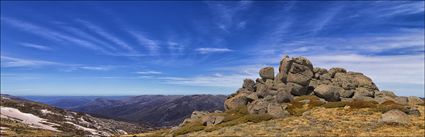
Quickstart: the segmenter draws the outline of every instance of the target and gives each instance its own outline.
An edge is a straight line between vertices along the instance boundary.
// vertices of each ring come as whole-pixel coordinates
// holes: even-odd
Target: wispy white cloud
[[[233,50],[226,48],[198,48],[195,50],[201,54],[216,53],[230,52],[234,51]]]
[[[337,18],[338,13],[345,8],[342,6],[337,6],[333,8],[328,10],[328,11],[324,13],[321,17],[317,18],[317,20],[313,20],[312,23],[313,29],[312,27],[313,34],[319,33],[321,30],[325,28],[328,24],[332,23],[332,21],[336,16]]]
[[[138,41],[140,45],[144,46],[149,52],[149,54],[153,55],[157,55],[160,48],[159,43],[158,41],[149,38],[144,34],[142,33],[137,31],[133,31],[129,30],[128,33],[132,35]]]
[[[168,44],[168,49],[169,50],[171,55],[179,55],[183,54],[184,51],[186,46],[180,43],[174,42],[175,41],[170,41],[166,43]]]
[[[256,58],[265,58],[261,56],[275,56],[275,58],[280,58],[283,54],[302,55],[308,55],[339,54],[383,54],[381,53],[390,54],[417,54],[423,52],[425,47],[423,42],[425,39],[423,36],[425,30],[417,29],[402,29],[396,33],[388,34],[372,34],[356,35],[349,37],[328,37],[300,38],[289,40],[283,42],[281,38],[272,38],[264,37],[258,45],[252,49],[252,53],[258,54]]]
[[[164,81],[167,83],[172,84],[182,85],[195,86],[204,87],[202,86],[211,87],[223,87],[236,88],[241,86],[242,82],[243,79],[248,78],[254,78],[253,76],[245,74],[220,74],[214,73],[216,74],[198,76],[188,77],[167,77],[157,78]]]
[[[87,70],[100,71],[106,71],[111,69],[113,67],[109,66],[82,66],[77,68]]]
[[[424,84],[424,69],[424,54],[416,55],[398,55],[376,56],[370,56],[354,54],[350,54],[346,55],[326,55],[308,56],[315,64],[315,66],[319,66],[328,68],[333,67],[343,67],[349,70],[353,71],[362,72],[371,77],[376,82],[382,84],[382,83],[405,84]]]
[[[137,74],[146,75],[153,75],[162,74],[162,72],[158,71],[154,71],[151,70],[147,71],[140,71],[136,72]]]
[[[227,2],[222,3],[218,2],[207,2],[208,7],[209,6],[217,20],[217,24],[216,22],[217,27],[225,32],[231,32],[229,31],[234,28],[231,27],[234,27],[238,29],[242,29],[246,23],[246,21],[237,21],[239,20],[237,17],[241,12],[247,9],[251,6],[253,1],[240,1],[235,3]],[[236,5],[231,5],[231,4],[235,4]]]
[[[59,63],[48,61],[41,60],[29,59],[24,59],[12,57],[6,56],[1,56],[1,66],[6,68],[13,67],[40,67],[44,66],[59,65]]]
[[[388,3],[380,2],[376,5],[386,5],[386,6],[379,9],[378,10],[379,14],[380,13],[382,14],[379,16],[386,17],[400,15],[408,15],[412,14],[423,13],[425,9],[425,5],[424,1],[400,1],[398,2],[394,2]],[[390,5],[387,4],[392,4]]]
[[[31,48],[45,51],[49,51],[53,49],[52,48],[45,46],[37,44],[29,43],[20,43],[21,46]]]
[[[78,19],[77,21],[83,24],[89,28],[89,29],[115,44],[119,45],[122,48],[126,49],[126,50],[134,52],[134,49],[125,42],[117,37],[109,33],[100,27],[94,24],[84,20]]]
[[[59,42],[69,42],[73,43],[78,46],[79,46],[93,50],[104,52],[106,51],[102,48],[88,41],[62,33],[43,27],[27,22],[15,19],[3,17],[2,16],[1,20],[15,27],[27,32],[47,39],[52,40]]]
[[[96,38],[92,35],[83,31],[80,29],[75,28],[73,27],[67,26],[63,26],[63,29],[72,33],[75,35],[82,37],[83,37],[88,40],[94,43],[105,47],[110,50],[115,51],[118,49],[113,46],[112,46],[106,42],[100,39]]]
[[[21,58],[6,56],[1,56],[1,67],[4,68],[43,68],[56,69],[61,71],[70,72],[78,70],[102,71],[106,71],[117,67],[119,66],[105,65],[96,65],[76,64],[70,64],[62,63],[51,61],[41,60],[35,59]]]

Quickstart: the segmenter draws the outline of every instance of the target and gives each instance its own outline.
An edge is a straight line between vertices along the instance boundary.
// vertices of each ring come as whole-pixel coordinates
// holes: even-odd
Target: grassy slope
[[[423,136],[425,128],[424,121],[424,106],[417,106],[422,115],[418,116],[408,115],[413,122],[409,125],[387,125],[379,123],[381,114],[392,109],[399,109],[403,111],[403,106],[390,102],[386,102],[380,105],[372,102],[357,100],[353,102],[329,102],[325,104],[319,102],[317,97],[311,96],[303,96],[290,103],[288,110],[293,116],[287,118],[270,120],[267,116],[253,115],[246,114],[246,110],[242,109],[237,111],[221,113],[218,114],[226,117],[225,122],[211,127],[206,127],[197,122],[186,125],[172,133],[175,135],[186,134],[194,136],[204,136],[202,135],[213,136],[221,135],[230,136],[243,136],[247,135],[262,136],[289,135],[351,135],[375,136],[386,135],[396,135]],[[170,132],[170,128],[141,134],[136,134],[136,136],[163,136]],[[306,99],[311,101],[309,104],[302,104],[301,101]],[[345,108],[345,106],[351,106]]]

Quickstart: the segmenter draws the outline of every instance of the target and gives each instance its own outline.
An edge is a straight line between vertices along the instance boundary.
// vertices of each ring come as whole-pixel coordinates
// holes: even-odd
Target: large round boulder
[[[288,84],[290,82],[299,84],[305,86],[307,86],[312,78],[313,77],[313,73],[312,69],[309,68],[309,66],[301,65],[302,64],[293,63],[290,70],[289,69],[287,80]]]
[[[270,79],[267,79],[265,82],[265,87],[266,85],[267,89],[272,89],[274,85],[274,81]]]
[[[424,101],[418,97],[414,96],[409,96],[408,99],[408,104],[414,106],[415,105],[419,105],[424,104]]]
[[[287,103],[292,101],[293,100],[293,96],[290,92],[291,89],[290,89],[286,87],[284,88],[282,88],[278,89],[278,92],[276,96],[276,101],[279,103],[285,103],[285,102]]]
[[[256,100],[252,102],[247,105],[248,112],[251,114],[263,114],[267,113],[267,108],[269,103],[267,101],[263,100]]]
[[[241,93],[236,95],[235,96],[230,98],[226,100],[225,101],[224,103],[226,111],[227,110],[232,110],[237,109],[241,107],[245,107],[246,106],[248,102],[248,98],[245,96],[249,95],[245,93]]]
[[[344,90],[340,87],[328,85],[319,85],[318,87],[314,89],[314,91],[315,95],[326,100],[327,101],[331,102],[340,101],[340,94],[338,94]]]
[[[313,69],[314,77],[314,78],[319,79],[321,75],[328,73],[327,69],[323,68],[316,67]]]
[[[313,65],[307,58],[303,57],[297,57],[293,59],[293,62],[298,64],[306,66],[311,70],[313,70]]]
[[[344,68],[334,67],[335,68],[331,68],[328,72],[332,78],[334,77],[336,73],[346,73],[347,72]]]
[[[284,80],[284,75],[287,75],[283,73],[278,72],[280,73],[277,73],[275,78],[274,81],[275,84],[284,83],[286,83],[286,78],[284,82],[283,78]]]
[[[396,103],[404,105],[407,105],[408,103],[408,97],[400,96],[394,98],[396,101]]]
[[[290,113],[286,110],[287,106],[287,104],[270,103],[269,103],[267,107],[267,114],[268,114],[276,118],[282,118],[290,115]]]
[[[310,86],[303,86],[296,83],[287,83],[287,85],[286,86],[291,89],[290,91],[292,92],[289,92],[293,95],[298,96],[307,95],[311,93],[312,92],[308,90],[308,87]]]
[[[255,90],[255,81],[251,79],[244,79],[243,84],[243,86],[242,87],[247,90],[250,91],[254,92]]]
[[[260,68],[259,74],[262,79],[274,79],[274,68],[272,67],[266,67],[261,69]]]
[[[286,56],[280,61],[279,72],[279,73],[286,74],[287,74],[289,70],[291,65],[292,65],[293,60],[288,56]]]
[[[374,97],[374,93],[375,93],[374,91],[370,91],[369,89],[362,87],[357,88],[355,89],[353,98],[362,97]]]
[[[343,90],[339,93],[340,95],[340,97],[349,98],[353,97],[354,93],[354,91],[352,90]]]
[[[381,121],[384,123],[391,124],[404,124],[402,125],[408,124],[410,123],[410,119],[407,114],[397,109],[392,109],[394,110],[391,110],[383,114],[382,113],[382,117]]]
[[[372,91],[379,90],[372,80],[372,79],[364,75],[357,74],[359,75],[353,75],[354,77],[354,82],[355,80],[357,84],[358,82],[358,87],[362,87],[367,88],[367,89]]]
[[[393,93],[395,92],[384,90],[380,91],[375,91],[374,96],[377,97],[384,97],[385,96],[393,98],[398,97]]]

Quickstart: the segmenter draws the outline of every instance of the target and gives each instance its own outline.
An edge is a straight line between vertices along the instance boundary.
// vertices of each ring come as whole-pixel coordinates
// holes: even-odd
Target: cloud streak
[[[155,75],[162,74],[162,72],[158,71],[140,71],[136,72],[137,74],[146,75]]]
[[[28,43],[20,43],[21,46],[30,48],[40,50],[47,51],[51,51],[52,49],[52,48],[45,46],[36,44]]]
[[[159,42],[155,40],[150,39],[140,32],[134,31],[128,31],[128,33],[132,35],[138,42],[138,43],[146,48],[149,52],[149,54],[153,55],[157,55],[159,53],[160,45],[159,47]]]
[[[255,78],[251,75],[243,74],[230,74],[226,75],[220,74],[215,74],[213,75],[206,75],[190,77],[168,77],[158,78],[161,80],[165,81],[166,83],[180,85],[194,86],[205,87],[219,87],[236,88],[241,86],[242,82],[243,79],[250,78]]]
[[[198,48],[194,51],[196,51],[201,54],[217,53],[232,52],[233,50],[226,48]]]
[[[241,14],[241,12],[247,9],[252,5],[252,1],[240,1],[232,4],[236,4],[234,6],[230,6],[229,2],[222,3],[218,2],[207,2],[207,4],[210,8],[212,12],[212,13],[216,18],[217,23],[216,24],[218,28],[225,32],[229,33],[232,28],[233,27],[237,29],[242,29],[245,27],[246,21],[240,21],[237,17],[238,14]]]
[[[70,72],[78,70],[103,71],[108,71],[118,66],[106,65],[93,65],[73,64],[69,64],[43,60],[23,58],[12,57],[8,56],[1,56],[1,67],[4,68],[38,68],[36,69],[46,68],[50,69],[54,68],[61,71]]]
[[[108,40],[114,43],[115,44],[120,46],[120,47],[132,52],[134,52],[134,49],[125,42],[119,39],[118,37],[114,36],[103,29],[102,28],[87,21],[81,20],[82,19],[78,20],[77,21],[83,24],[89,28],[92,31],[98,34]]]
[[[43,27],[30,23],[23,21],[10,18],[2,17],[1,20],[15,27],[32,34],[43,37],[44,38],[52,40],[59,42],[70,42],[82,47],[89,49],[104,52],[106,51],[102,48],[88,41],[81,39],[68,35],[62,33]]]
[[[25,59],[17,58],[6,56],[1,56],[1,66],[5,68],[22,67],[41,67],[45,66],[60,65],[59,63],[48,61],[41,60]]]

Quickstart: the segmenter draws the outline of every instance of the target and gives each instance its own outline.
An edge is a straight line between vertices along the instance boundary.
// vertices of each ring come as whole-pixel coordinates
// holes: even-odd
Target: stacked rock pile
[[[407,97],[396,96],[392,91],[380,91],[371,78],[370,78],[359,72],[350,72],[343,68],[332,68],[328,70],[324,68],[313,67],[313,65],[308,59],[301,57],[290,58],[289,56],[285,56],[280,62],[279,68],[276,76],[273,67],[267,67],[260,69],[259,73],[260,77],[255,80],[249,79],[245,79],[241,88],[229,96],[225,102],[225,109],[228,110],[237,109],[241,107],[247,107],[249,114],[269,114],[275,117],[282,117],[289,114],[286,110],[287,104],[288,103],[298,96],[309,95],[314,95],[322,99],[321,101],[326,102],[349,101],[355,99],[374,101],[378,103],[382,103],[389,100],[404,105],[410,104],[414,105],[423,103],[423,100],[413,96]]]

